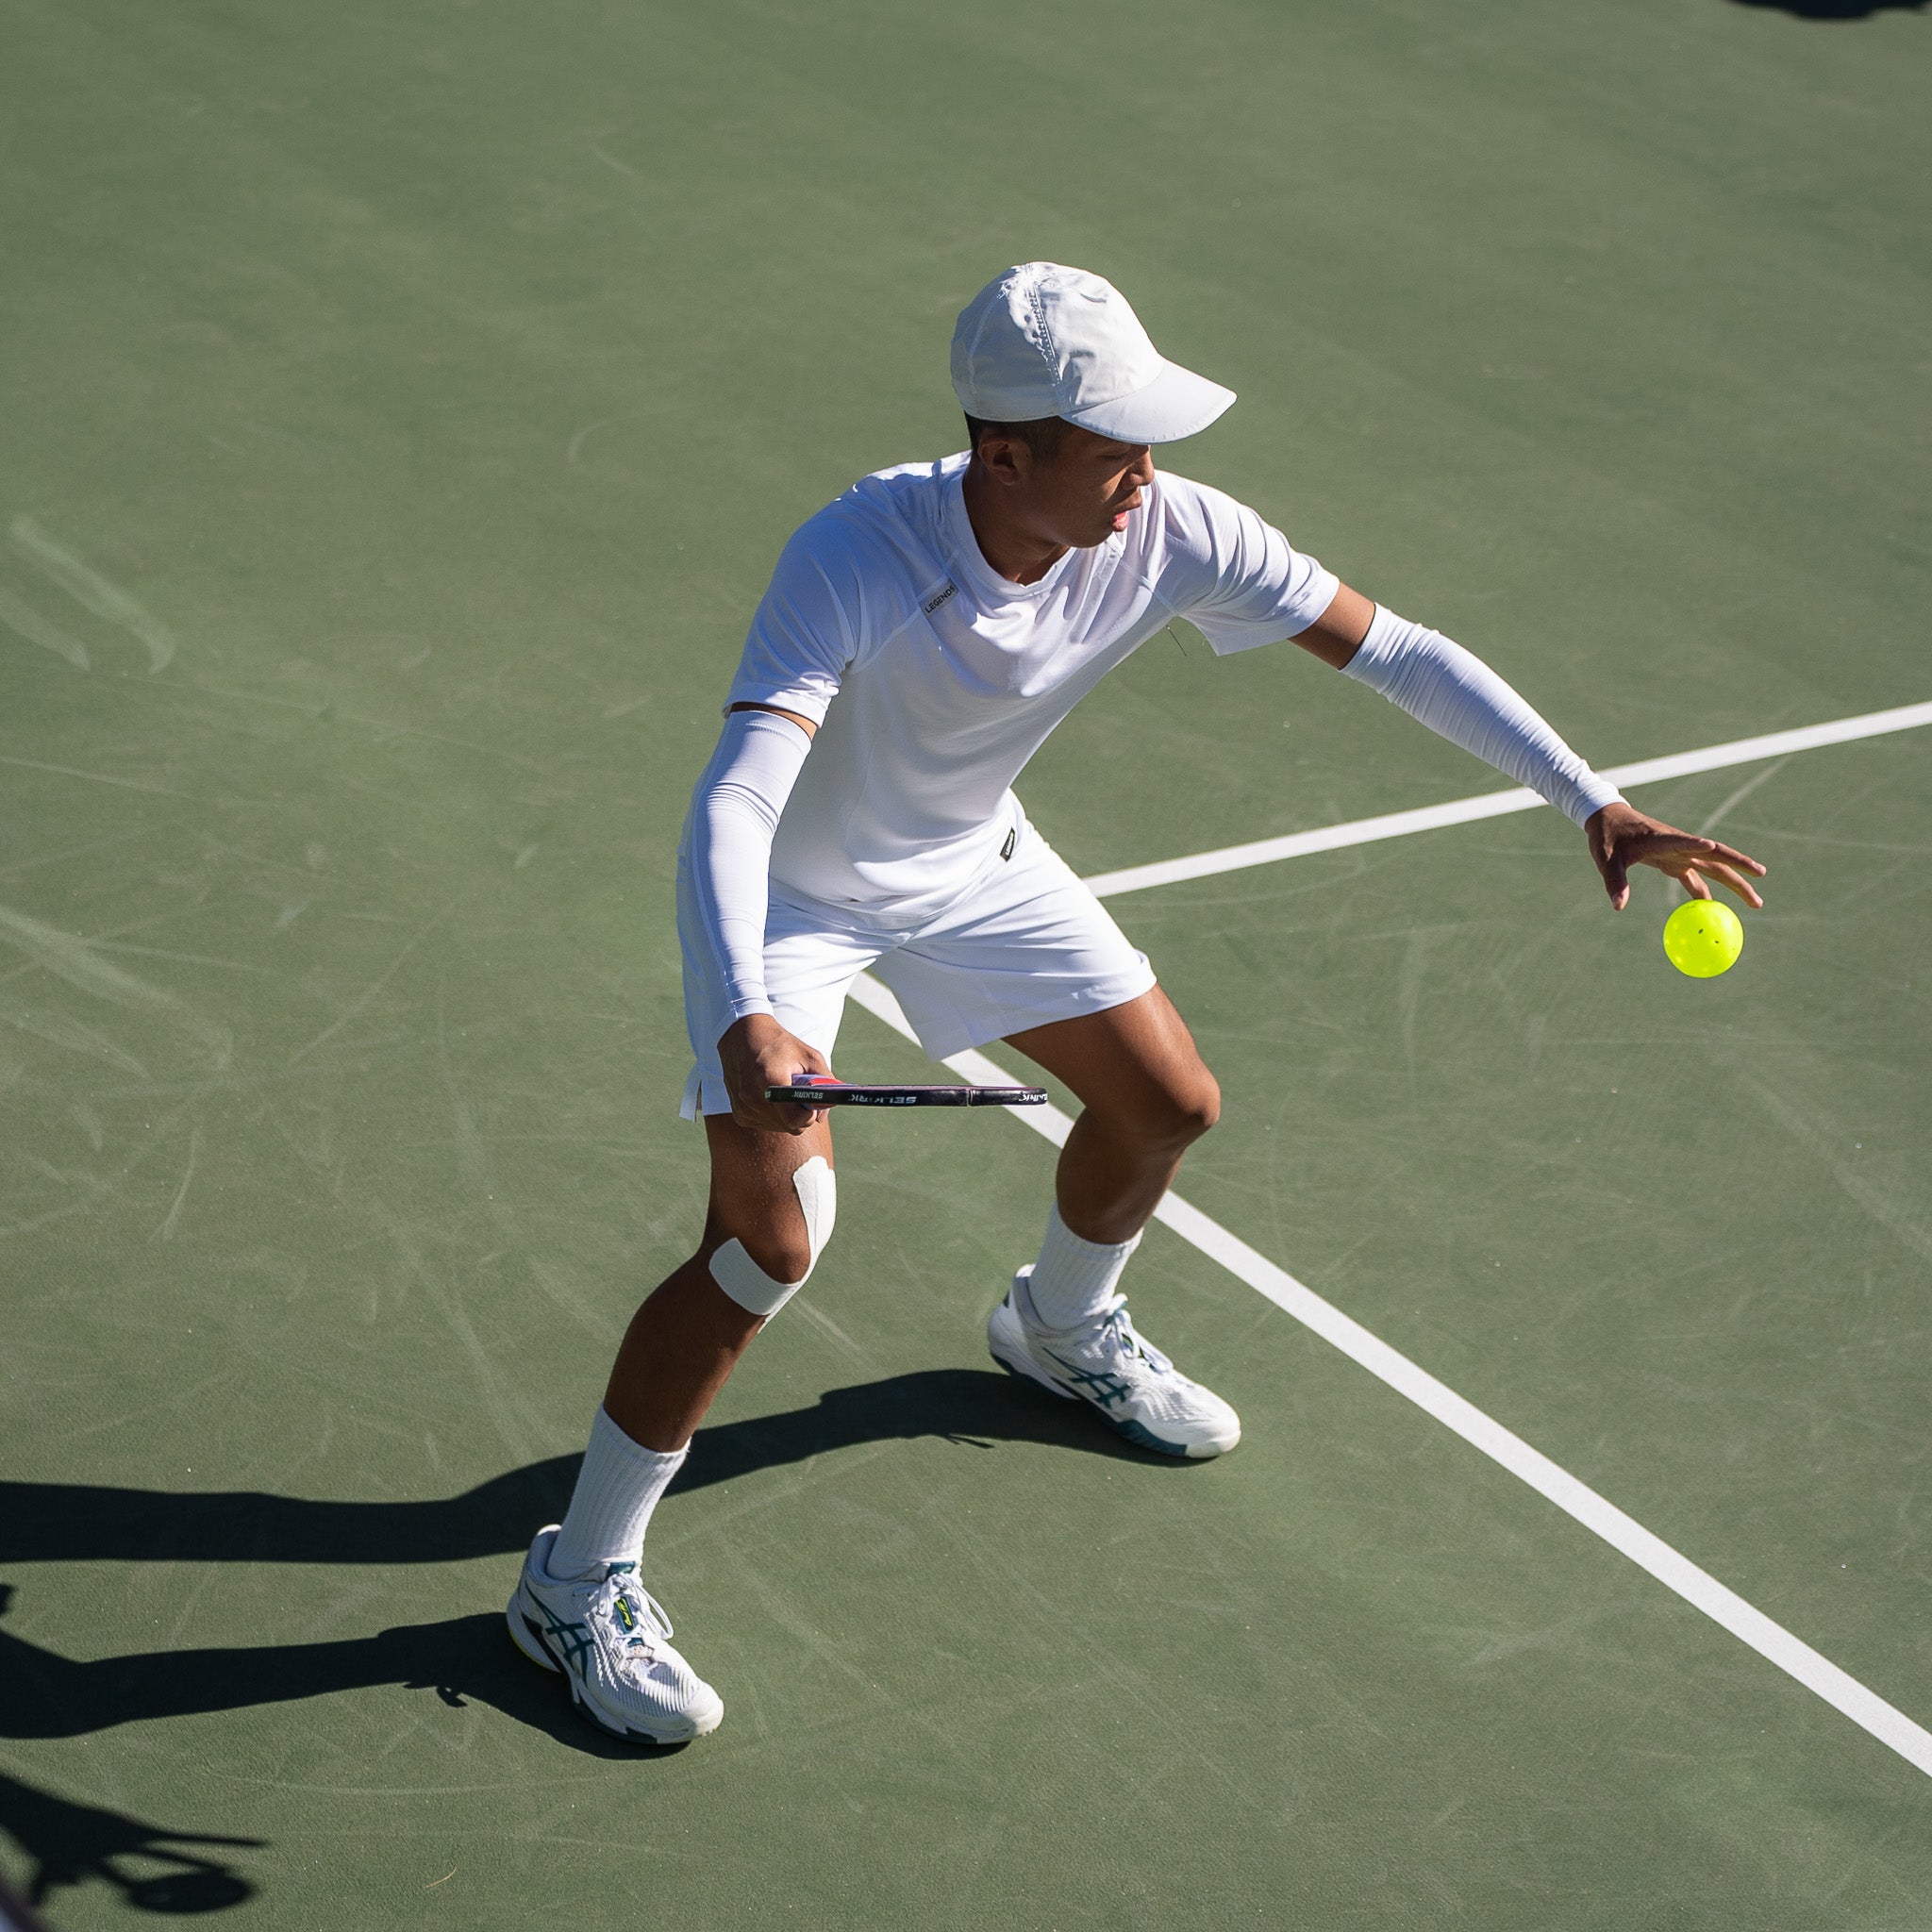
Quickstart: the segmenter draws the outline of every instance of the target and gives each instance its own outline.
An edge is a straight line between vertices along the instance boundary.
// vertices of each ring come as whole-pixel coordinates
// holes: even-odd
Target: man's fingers
[[[804,1053],[805,1064],[801,1071],[833,1078],[833,1071],[824,1056],[806,1042],[799,1041]],[[805,1119],[801,1132],[827,1118],[829,1110],[822,1108],[808,1108],[804,1109]]]
[[[788,1063],[796,1073],[831,1076],[832,1071],[824,1056],[808,1042],[794,1039],[792,1053]]]
[[[755,1109],[758,1117],[745,1123],[763,1131],[778,1131],[793,1137],[807,1130],[817,1118],[818,1110],[803,1103],[767,1101]],[[772,1080],[766,1084],[774,1086],[789,1084],[782,1080]]]
[[[802,1074],[830,1075],[832,1071],[823,1054],[793,1035],[780,1051],[766,1055],[761,1065],[759,1089],[791,1085]],[[769,1130],[775,1129],[792,1137],[803,1134],[824,1118],[827,1110],[799,1102],[767,1102],[764,1108],[765,1118],[750,1124]]]
[[[1666,853],[1678,853],[1697,855],[1715,854],[1719,849],[1715,841],[1670,829],[1660,828],[1631,833],[1619,841],[1618,852],[1629,862],[1655,862],[1655,856]]]
[[[1738,850],[1713,841],[1713,856],[1728,864],[1759,876],[1765,876],[1768,869],[1761,863]]]
[[[1705,877],[1713,878],[1752,908],[1761,908],[1763,902],[1746,875],[1764,876],[1768,868],[1748,855],[1702,835],[1690,834],[1651,820],[1624,818],[1610,830],[1611,820],[1606,819],[1604,835],[1591,837],[1607,894],[1615,909],[1623,910],[1629,902],[1628,868],[1640,864],[1651,866],[1680,883],[1690,897],[1706,901],[1712,896]]]
[[[1708,857],[1760,877],[1766,874],[1766,866],[1739,850],[1705,837],[1662,829],[1633,834],[1620,842],[1620,852],[1632,862],[1656,862],[1654,855],[1669,853],[1688,854],[1697,860]]]
[[[1701,859],[1694,862],[1696,872],[1717,880],[1755,909],[1761,909],[1763,903],[1761,897],[1746,879],[1730,866],[1712,859]]]

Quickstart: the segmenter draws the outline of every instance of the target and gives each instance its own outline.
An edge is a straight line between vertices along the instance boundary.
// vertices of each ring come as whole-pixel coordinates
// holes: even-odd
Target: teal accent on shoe
[[[1116,1417],[1104,1405],[1069,1389],[1066,1393],[1074,1399],[1085,1401],[1094,1408],[1100,1419],[1124,1439],[1144,1449],[1166,1457],[1188,1459],[1187,1449],[1157,1437],[1142,1424],[1131,1418]],[[1022,1381],[1031,1380],[998,1355],[991,1357],[1004,1372]]]
[[[1049,1350],[1044,1351],[1065,1373],[1068,1378],[1075,1385],[1078,1392],[1104,1408],[1115,1402],[1125,1399],[1130,1392],[1129,1386],[1108,1371],[1087,1372]]]
[[[1183,1447],[1170,1443],[1154,1435],[1145,1425],[1132,1419],[1117,1418],[1103,1411],[1103,1419],[1125,1439],[1145,1449],[1174,1457],[1187,1458],[1187,1451]]]
[[[553,1610],[540,1599],[532,1598],[545,1621],[541,1637],[558,1639],[564,1647],[564,1660],[581,1674],[582,1669],[581,1659],[594,1648],[587,1624],[581,1622],[566,1622],[557,1617]]]

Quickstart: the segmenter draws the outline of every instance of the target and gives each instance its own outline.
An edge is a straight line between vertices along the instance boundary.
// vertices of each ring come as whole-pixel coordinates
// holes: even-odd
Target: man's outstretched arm
[[[1766,867],[1735,848],[1673,827],[1636,809],[1585,763],[1505,680],[1453,641],[1394,616],[1343,584],[1319,620],[1293,639],[1313,656],[1376,690],[1433,729],[1536,791],[1581,825],[1613,907],[1620,911],[1629,902],[1628,868],[1647,864],[1676,879],[1693,898],[1710,898],[1707,878],[1715,879],[1755,908],[1763,902],[1746,875],[1764,876]]]

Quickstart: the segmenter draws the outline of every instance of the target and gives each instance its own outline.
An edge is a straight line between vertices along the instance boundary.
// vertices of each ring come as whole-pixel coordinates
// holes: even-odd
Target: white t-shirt
[[[966,454],[870,475],[807,522],[788,542],[756,616],[725,704],[776,705],[820,724],[773,843],[772,878],[806,897],[911,925],[952,901],[994,857],[1016,821],[1011,783],[1058,724],[1102,676],[1178,615],[1197,626],[1219,655],[1266,644],[1303,631],[1327,608],[1338,580],[1257,515],[1222,492],[1168,473],[1158,474],[1125,528],[1096,547],[1069,551],[1039,583],[1021,587],[998,575],[982,557],[963,504]]]

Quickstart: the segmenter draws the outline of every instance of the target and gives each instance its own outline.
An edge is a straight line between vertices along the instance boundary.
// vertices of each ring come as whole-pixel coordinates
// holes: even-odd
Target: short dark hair
[[[1037,459],[1049,462],[1060,447],[1070,425],[1058,416],[1011,422],[994,422],[976,418],[969,413],[965,418],[969,435],[969,449],[976,457],[983,438],[995,434],[1012,437],[1023,442]]]

